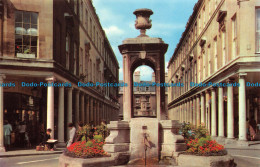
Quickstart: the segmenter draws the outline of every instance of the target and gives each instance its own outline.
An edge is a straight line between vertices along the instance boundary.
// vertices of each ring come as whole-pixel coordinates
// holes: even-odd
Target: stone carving
[[[146,30],[146,29],[150,29],[152,26],[151,22],[153,22],[150,19],[150,15],[154,14],[153,13],[153,11],[149,9],[145,9],[145,8],[143,9],[138,9],[133,12],[136,16],[135,27],[136,29],[140,29],[140,33],[141,33],[139,37],[148,36],[145,34]]]

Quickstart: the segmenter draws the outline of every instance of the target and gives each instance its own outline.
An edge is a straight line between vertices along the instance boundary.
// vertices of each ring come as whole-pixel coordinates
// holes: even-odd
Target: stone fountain
[[[146,35],[146,30],[152,28],[150,17],[153,13],[153,11],[149,9],[138,9],[133,12],[136,16],[135,25],[136,29],[140,29],[140,34],[138,37],[125,39],[119,47],[120,52],[123,57],[123,65],[124,83],[128,83],[128,87],[124,87],[123,94],[123,121],[111,121],[108,127],[110,134],[105,141],[104,150],[114,157],[116,165],[129,164],[141,165],[158,164],[159,161],[165,157],[173,158],[178,152],[186,150],[186,146],[183,137],[177,134],[180,125],[177,120],[167,120],[167,114],[165,110],[166,105],[165,102],[165,87],[156,86],[156,117],[135,117],[133,107],[133,73],[138,66],[145,65],[151,67],[155,73],[155,83],[165,83],[165,63],[164,54],[166,53],[168,46],[161,38],[153,38]]]

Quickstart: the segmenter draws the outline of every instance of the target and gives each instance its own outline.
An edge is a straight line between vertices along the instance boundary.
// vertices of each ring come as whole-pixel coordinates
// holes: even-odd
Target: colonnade
[[[227,86],[227,114],[224,113],[224,92],[223,87],[211,87],[193,95],[184,99],[181,101],[176,103],[169,109],[172,116],[170,118],[178,120],[181,122],[189,123],[195,126],[204,125],[208,130],[213,137],[226,137],[228,139],[235,139],[234,132],[235,128],[234,125],[235,121],[234,116],[234,86]],[[246,108],[246,90],[245,79],[246,73],[239,73],[238,101],[238,133],[239,131],[238,139],[242,141],[247,140],[246,125],[246,115],[247,117]],[[227,82],[232,84],[232,80],[228,79]],[[226,128],[225,125],[225,116],[227,117],[226,120]],[[225,136],[225,130],[227,131],[227,135]]]

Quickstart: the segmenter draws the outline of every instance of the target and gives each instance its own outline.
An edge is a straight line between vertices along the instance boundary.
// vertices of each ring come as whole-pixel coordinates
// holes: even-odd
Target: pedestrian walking
[[[4,123],[4,144],[7,150],[10,148],[11,140],[10,142],[11,138],[12,127],[11,124],[7,121],[9,120],[5,120]]]
[[[69,123],[68,126],[70,130],[69,133],[69,142],[68,140],[67,147],[68,147],[73,143],[75,139],[76,129],[73,124],[74,123]]]

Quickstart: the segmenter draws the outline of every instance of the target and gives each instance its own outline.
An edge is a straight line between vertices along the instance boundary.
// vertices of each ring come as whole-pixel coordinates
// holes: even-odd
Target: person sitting
[[[52,129],[47,129],[47,130],[44,136],[43,135],[43,139],[42,143],[46,146],[47,146],[48,149],[50,149],[50,151],[54,151],[54,148],[53,150],[54,146],[54,143],[52,142],[48,142],[49,139],[51,139],[51,135],[50,135],[52,131]]]

